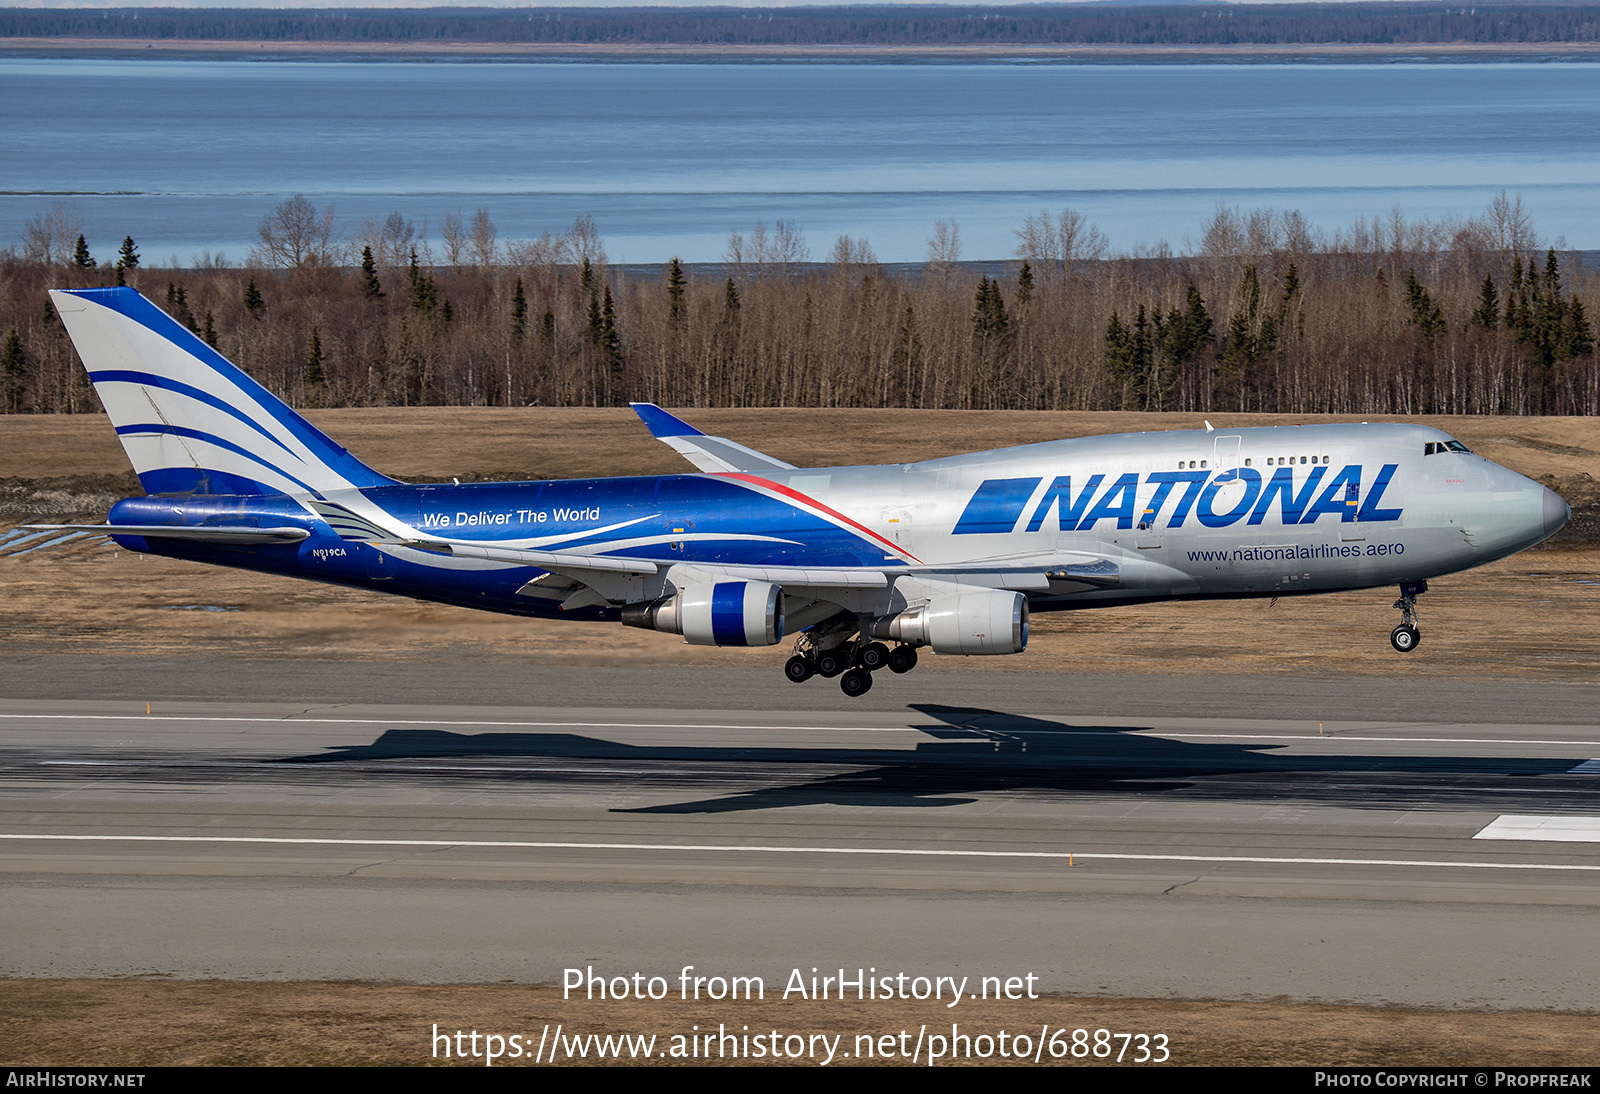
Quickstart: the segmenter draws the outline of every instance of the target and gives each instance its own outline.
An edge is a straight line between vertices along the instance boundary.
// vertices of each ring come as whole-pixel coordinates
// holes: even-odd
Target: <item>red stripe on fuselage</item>
[[[720,473],[716,477],[736,479],[771,490],[816,509],[879,542],[894,552],[920,564],[921,560],[877,533],[814,499],[783,485],[746,473]]]

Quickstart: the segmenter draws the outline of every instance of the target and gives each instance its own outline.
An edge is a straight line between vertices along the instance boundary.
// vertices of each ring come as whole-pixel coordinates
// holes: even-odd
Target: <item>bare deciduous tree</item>
[[[261,221],[258,227],[259,242],[250,252],[251,261],[257,265],[300,268],[334,264],[333,225],[334,211],[331,206],[319,214],[312,202],[304,194],[297,194],[279,205]]]
[[[1069,207],[1053,218],[1046,209],[1027,217],[1022,228],[1017,231],[1019,242],[1016,253],[1043,274],[1065,276],[1077,262],[1102,260],[1109,251],[1109,241],[1083,214]]]
[[[830,254],[829,262],[841,272],[851,273],[858,268],[875,266],[877,262],[876,256],[867,240],[863,239],[855,239],[847,235],[841,235],[836,241]]]
[[[942,283],[947,282],[955,264],[960,258],[962,246],[958,224],[953,219],[947,220],[942,218],[935,221],[934,232],[927,242],[926,261],[928,272],[938,277]]]
[[[444,218],[441,236],[447,264],[452,267],[461,265],[461,258],[467,247],[467,238],[462,219],[459,213],[447,213]]]
[[[83,232],[82,218],[72,206],[57,202],[47,211],[30,218],[23,228],[24,258],[50,265],[66,265],[71,261],[77,237]]]
[[[488,267],[495,263],[497,256],[497,231],[486,208],[479,208],[473,216],[470,229],[472,253],[475,263],[481,267]]]
[[[580,263],[587,260],[592,266],[605,265],[606,255],[602,239],[593,216],[588,214],[584,214],[577,217],[566,236],[566,244],[570,252],[572,261]]]

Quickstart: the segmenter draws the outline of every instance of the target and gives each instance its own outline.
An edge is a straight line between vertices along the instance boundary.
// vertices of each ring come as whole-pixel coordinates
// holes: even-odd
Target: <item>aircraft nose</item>
[[[1551,536],[1567,524],[1571,516],[1571,509],[1561,496],[1548,488],[1543,488],[1543,517],[1544,533],[1546,537]]]

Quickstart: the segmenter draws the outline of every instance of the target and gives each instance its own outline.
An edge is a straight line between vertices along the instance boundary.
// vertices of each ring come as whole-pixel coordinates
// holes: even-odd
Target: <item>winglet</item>
[[[645,402],[631,402],[630,406],[653,435],[659,439],[686,436],[702,436],[704,433],[654,404]]]
[[[636,402],[629,404],[654,437],[680,453],[700,470],[707,473],[752,472],[767,473],[778,470],[794,469],[794,465],[773,458],[725,438],[709,436],[654,404]]]

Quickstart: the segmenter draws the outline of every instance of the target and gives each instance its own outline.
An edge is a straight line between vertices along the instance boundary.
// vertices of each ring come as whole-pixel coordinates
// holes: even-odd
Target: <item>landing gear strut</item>
[[[1420,630],[1417,624],[1416,602],[1418,596],[1427,591],[1427,582],[1400,585],[1401,596],[1392,607],[1402,612],[1402,622],[1391,631],[1390,639],[1392,647],[1398,652],[1407,653],[1414,651],[1421,642]]]

